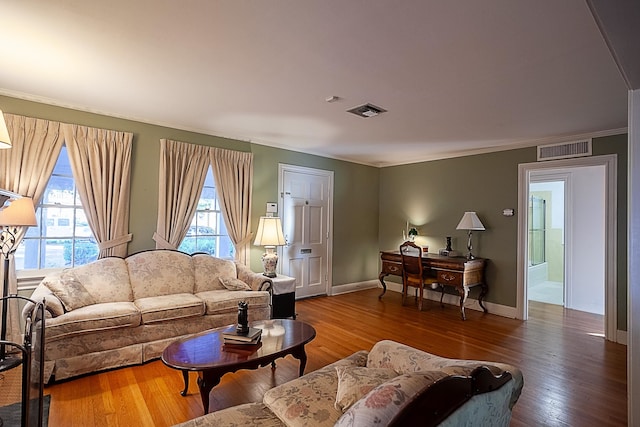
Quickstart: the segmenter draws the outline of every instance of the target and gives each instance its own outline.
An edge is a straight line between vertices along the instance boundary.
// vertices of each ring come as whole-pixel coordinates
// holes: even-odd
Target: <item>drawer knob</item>
[[[446,281],[452,281],[456,278],[454,277],[456,276],[444,273],[441,276],[442,279]]]
[[[399,270],[398,267],[394,266],[390,266],[389,270],[394,272]]]

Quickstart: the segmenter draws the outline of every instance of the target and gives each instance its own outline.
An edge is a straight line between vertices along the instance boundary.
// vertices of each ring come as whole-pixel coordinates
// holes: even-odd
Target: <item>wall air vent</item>
[[[387,111],[387,110],[381,108],[371,104],[367,103],[368,104],[361,105],[348,110],[346,111],[352,113],[361,117],[367,118],[376,116]]]
[[[542,161],[562,159],[578,157],[591,156],[592,154],[592,140],[590,139],[571,142],[542,145],[537,147],[537,160]]]

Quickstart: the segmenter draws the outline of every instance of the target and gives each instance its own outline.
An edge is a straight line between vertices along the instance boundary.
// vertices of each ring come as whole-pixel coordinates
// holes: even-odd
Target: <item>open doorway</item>
[[[536,301],[548,304],[564,306],[565,302],[565,288],[564,284],[565,270],[565,192],[566,178],[558,179],[551,177],[537,177],[533,174],[529,187],[529,240],[527,281],[529,301]]]
[[[616,200],[615,186],[616,178],[616,156],[595,156],[582,158],[524,164],[519,166],[519,200],[518,237],[519,243],[517,316],[525,320],[529,317],[529,301],[539,301],[545,299],[544,303],[560,305],[567,309],[573,309],[603,315],[603,332],[607,339],[616,341],[617,329],[616,321],[617,317],[615,260]],[[541,285],[541,289],[535,289],[536,285]]]

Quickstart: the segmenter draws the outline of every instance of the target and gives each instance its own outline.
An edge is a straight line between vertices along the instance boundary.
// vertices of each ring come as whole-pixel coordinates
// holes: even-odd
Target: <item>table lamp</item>
[[[278,217],[260,217],[259,224],[254,245],[265,246],[265,252],[262,257],[263,268],[264,270],[263,274],[268,277],[272,278],[277,276],[276,271],[278,257],[274,247],[285,244],[285,240],[282,229],[281,219]]]
[[[475,212],[465,212],[462,218],[456,228],[457,229],[468,230],[468,242],[467,246],[468,252],[467,259],[471,260],[475,258],[472,253],[472,230],[485,230],[485,228]]]
[[[18,198],[9,198],[0,208],[0,250],[4,259],[4,266],[3,289],[2,297],[9,296],[9,278],[10,256],[17,249],[16,238],[19,227],[37,225],[34,206],[31,198],[23,197]],[[5,344],[0,344],[0,371],[12,366],[20,364],[21,360],[7,356],[6,351]],[[2,322],[0,336],[0,340],[5,341],[7,337],[7,323],[8,299],[2,299]]]

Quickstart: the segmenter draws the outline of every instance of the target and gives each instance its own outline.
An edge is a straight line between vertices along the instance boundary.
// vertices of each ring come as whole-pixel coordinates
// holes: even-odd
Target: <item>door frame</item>
[[[284,176],[285,172],[293,172],[297,173],[324,177],[328,179],[328,193],[327,198],[328,203],[326,221],[327,236],[325,236],[327,250],[326,255],[325,288],[325,294],[330,295],[330,290],[332,286],[332,253],[333,231],[333,213],[334,191],[334,172],[332,171],[294,165],[278,163],[278,191],[280,199],[280,205],[282,208],[284,201]],[[281,247],[277,249],[279,258],[282,258],[284,249]]]
[[[528,315],[527,280],[528,258],[528,209],[529,185],[532,172],[553,169],[564,169],[587,166],[604,166],[606,183],[605,206],[605,326],[605,339],[617,342],[617,272],[616,268],[617,248],[617,155],[604,155],[522,164],[518,165],[518,207],[520,214],[518,218],[517,273],[517,287],[516,318],[527,321]],[[567,216],[572,213],[566,211]]]

